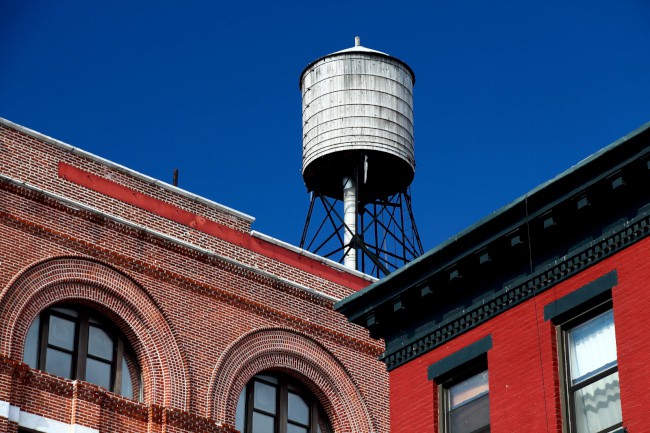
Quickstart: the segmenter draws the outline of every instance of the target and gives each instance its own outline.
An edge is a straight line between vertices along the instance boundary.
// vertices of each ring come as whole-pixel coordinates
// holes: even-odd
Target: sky
[[[179,1],[0,0],[0,116],[145,174],[171,183],[174,168],[179,168],[179,187],[255,217],[253,229],[295,245],[299,243],[310,199],[301,177],[302,142],[300,74],[311,61],[329,53],[354,46],[354,37],[359,35],[363,46],[391,54],[409,64],[416,74],[414,97],[416,174],[411,189],[415,218],[426,251],[650,120],[650,0],[550,0],[542,2],[486,0],[370,1]]]

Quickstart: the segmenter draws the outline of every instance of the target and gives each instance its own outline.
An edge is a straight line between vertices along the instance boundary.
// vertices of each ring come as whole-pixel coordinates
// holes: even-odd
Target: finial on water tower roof
[[[355,36],[355,46],[360,46],[360,38],[359,36]]]

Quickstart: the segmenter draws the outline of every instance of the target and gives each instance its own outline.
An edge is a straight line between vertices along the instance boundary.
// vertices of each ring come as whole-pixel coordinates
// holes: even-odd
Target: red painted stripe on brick
[[[60,177],[76,184],[158,215],[162,217],[198,230],[205,233],[273,259],[357,291],[368,285],[367,281],[343,271],[339,271],[312,259],[282,247],[225,226],[150,196],[131,189],[110,180],[65,163],[59,161],[58,168],[58,173]]]

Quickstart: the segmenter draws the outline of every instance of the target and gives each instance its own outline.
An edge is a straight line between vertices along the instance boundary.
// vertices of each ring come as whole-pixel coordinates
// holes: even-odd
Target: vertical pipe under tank
[[[344,260],[344,264],[347,268],[356,270],[356,245],[353,245],[353,238],[356,234],[356,223],[357,187],[355,178],[351,176],[343,178],[343,189],[344,221],[345,226],[344,231],[344,247],[345,251]]]

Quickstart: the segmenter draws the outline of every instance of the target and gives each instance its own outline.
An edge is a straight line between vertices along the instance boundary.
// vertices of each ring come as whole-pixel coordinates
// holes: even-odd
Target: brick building
[[[650,289],[650,188],[650,123],[642,127],[477,223],[389,276],[356,293],[335,306],[352,321],[369,329],[373,337],[385,339],[385,350],[381,357],[390,374],[391,432],[497,432],[627,432],[634,433],[650,432],[647,398],[650,382],[647,367],[650,356]]]
[[[253,422],[260,431],[297,432],[388,432],[388,373],[377,359],[383,345],[369,338],[366,330],[349,322],[332,308],[334,303],[374,281],[369,277],[250,230],[253,218],[110,162],[0,118],[0,432],[231,432],[238,428],[249,432]]]

